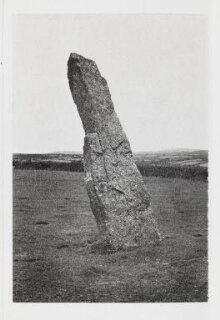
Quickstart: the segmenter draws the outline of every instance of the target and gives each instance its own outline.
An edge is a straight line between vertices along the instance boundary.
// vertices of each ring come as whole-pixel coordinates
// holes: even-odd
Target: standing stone
[[[114,110],[114,107],[106,80],[102,77],[94,61],[85,58],[72,52],[68,61],[68,74],[69,84],[73,99],[76,105],[83,124],[85,132],[84,145],[84,164],[86,176],[85,178],[86,186],[90,201],[91,208],[95,218],[100,234],[100,242],[108,243],[114,249],[126,248],[132,246],[148,245],[160,239],[160,237],[155,219],[153,218],[149,195],[146,190],[142,177],[136,166],[132,154],[129,142],[123,130],[119,120]]]

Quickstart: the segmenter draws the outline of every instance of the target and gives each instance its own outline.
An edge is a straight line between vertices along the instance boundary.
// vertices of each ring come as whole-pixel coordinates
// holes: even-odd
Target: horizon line
[[[184,152],[185,151],[207,151],[208,153],[208,149],[190,148],[172,148],[170,149],[163,149],[155,150],[137,151],[132,151],[133,154],[148,153],[156,153],[180,151]],[[66,151],[62,150],[64,151],[57,151],[39,152],[12,152],[12,154],[83,154],[83,151]]]

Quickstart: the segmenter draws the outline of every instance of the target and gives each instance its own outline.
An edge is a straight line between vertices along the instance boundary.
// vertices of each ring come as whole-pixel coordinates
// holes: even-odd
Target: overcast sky
[[[13,56],[13,152],[28,152],[82,151],[84,133],[80,119],[70,93],[67,78],[67,62],[70,52],[75,52],[95,61],[108,83],[117,114],[130,141],[133,151],[146,151],[179,148],[208,149],[208,133],[207,122],[208,110],[207,87],[207,55],[208,51],[207,21],[205,16],[193,15],[18,15],[14,17]]]

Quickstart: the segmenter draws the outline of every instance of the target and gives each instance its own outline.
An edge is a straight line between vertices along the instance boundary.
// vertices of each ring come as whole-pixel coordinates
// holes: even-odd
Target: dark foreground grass
[[[14,302],[171,302],[196,302],[207,301],[207,183],[203,181],[195,181],[167,178],[145,178],[146,184],[152,198],[152,204],[163,239],[159,246],[148,248],[140,248],[128,251],[123,251],[107,255],[91,254],[89,248],[89,244],[96,236],[97,231],[84,185],[82,173],[54,171],[28,170],[15,170],[14,171],[14,257],[13,267],[14,271]]]

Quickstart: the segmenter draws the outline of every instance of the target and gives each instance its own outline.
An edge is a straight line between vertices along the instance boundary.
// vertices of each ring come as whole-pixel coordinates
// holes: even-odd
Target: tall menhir
[[[84,145],[84,164],[86,176],[85,178],[86,186],[90,201],[91,208],[95,218],[99,231],[100,236],[99,243],[105,242],[115,249],[126,248],[132,246],[148,245],[153,242],[158,241],[160,237],[156,222],[152,214],[152,210],[150,204],[150,197],[146,190],[142,177],[137,168],[133,158],[129,142],[123,130],[119,120],[114,110],[114,107],[106,80],[101,75],[95,62],[85,58],[75,53],[71,53],[68,62],[68,74],[69,84],[73,99],[76,105],[83,124],[85,132]]]

